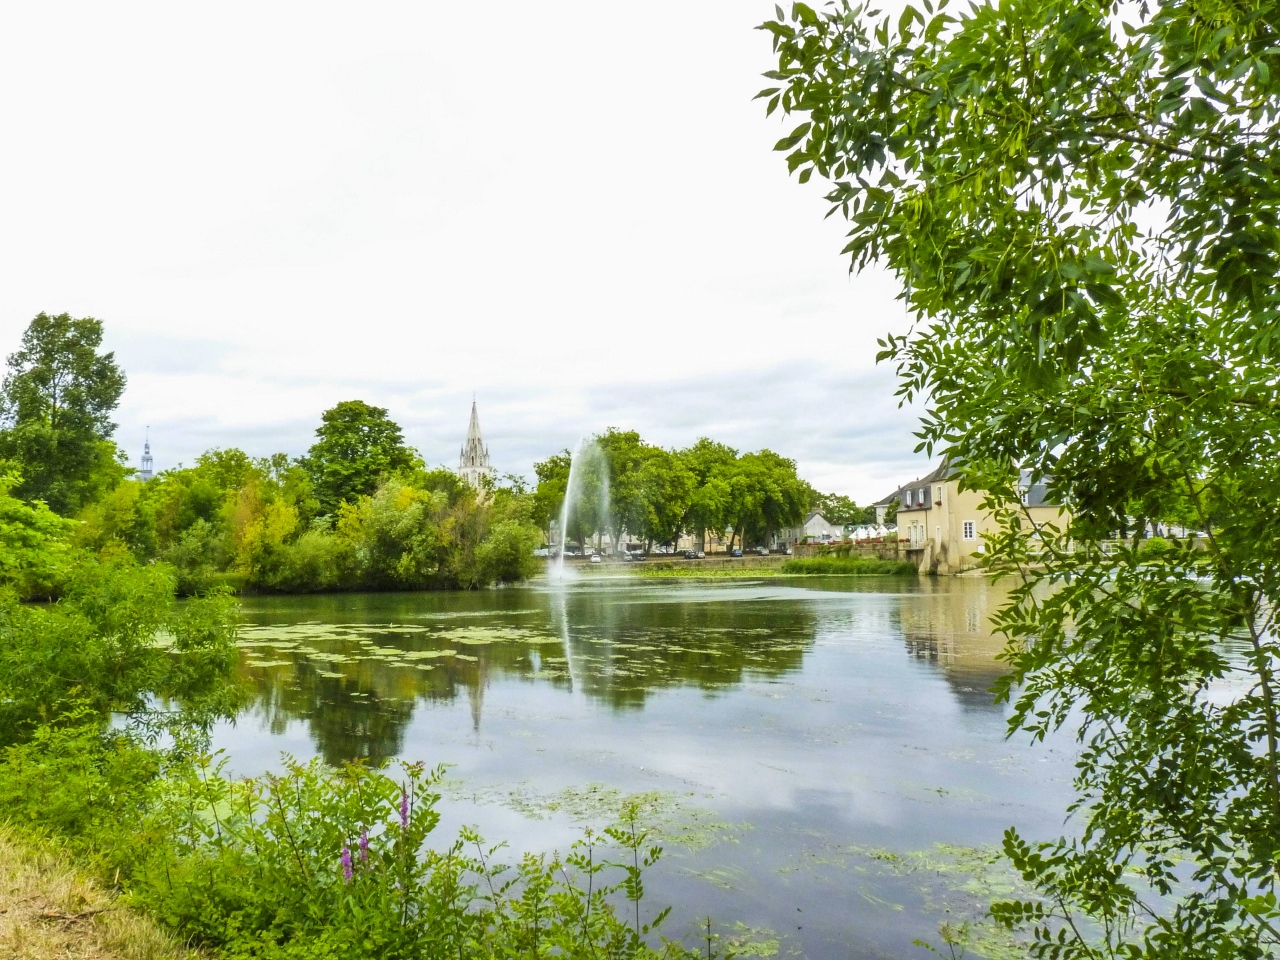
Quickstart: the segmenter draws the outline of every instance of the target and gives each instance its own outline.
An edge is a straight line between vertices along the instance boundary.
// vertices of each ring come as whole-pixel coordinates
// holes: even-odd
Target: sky
[[[869,503],[930,468],[913,449],[918,409],[897,407],[892,369],[874,364],[877,337],[907,329],[896,279],[878,269],[850,276],[839,217],[828,219],[820,181],[799,186],[771,145],[790,129],[752,100],[772,64],[768,36],[752,28],[772,13],[772,1],[700,0],[643,6],[565,1],[552,6],[495,0],[481,6],[427,3],[7,4],[0,16],[0,122],[8,146],[0,158],[0,353],[10,354],[38,311],[97,317],[128,379],[115,438],[136,462],[148,426],[157,469],[188,463],[208,447],[239,446],[254,455],[306,452],[323,409],[350,398],[385,407],[429,463],[456,464],[474,394],[495,468],[532,477],[532,463],[612,425],[664,446],[684,446],[705,435],[747,450],[766,446],[792,458],[815,486]]]

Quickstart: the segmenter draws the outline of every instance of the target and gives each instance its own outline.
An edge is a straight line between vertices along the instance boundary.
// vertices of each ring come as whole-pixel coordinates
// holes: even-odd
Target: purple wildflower
[[[352,878],[353,873],[351,852],[348,846],[344,845],[342,849],[341,861],[343,870],[344,882],[349,882]]]
[[[360,860],[364,862],[368,860],[368,836],[367,829],[363,829],[359,839]]]
[[[407,828],[409,819],[409,798],[406,790],[402,794],[402,798],[400,806],[400,815],[402,827]]]

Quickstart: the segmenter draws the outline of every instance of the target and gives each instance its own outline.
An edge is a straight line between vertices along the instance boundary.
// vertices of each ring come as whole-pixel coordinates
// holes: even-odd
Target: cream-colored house
[[[897,524],[899,542],[907,549],[907,558],[918,562],[920,571],[951,575],[979,566],[984,548],[983,534],[997,532],[997,524],[991,513],[980,506],[986,493],[976,490],[959,491],[959,478],[945,462],[932,473],[905,485],[880,503],[898,501]],[[1067,522],[1068,515],[1062,506],[1048,502],[1046,484],[1031,483],[1029,475],[1024,475],[1020,490],[1023,510],[1029,521],[1037,524],[1051,522],[1061,526]]]

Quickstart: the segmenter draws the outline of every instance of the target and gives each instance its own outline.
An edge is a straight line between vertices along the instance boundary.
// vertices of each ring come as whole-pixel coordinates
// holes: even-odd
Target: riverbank
[[[69,860],[42,844],[22,839],[10,827],[0,826],[0,956],[17,960],[178,960],[197,960],[201,955],[174,942],[150,920],[126,907],[109,891],[74,866]]]
[[[756,579],[769,577],[826,576],[915,576],[917,572],[913,563],[864,557],[836,557],[802,558],[771,555],[736,558],[718,557],[694,560],[678,559],[647,560],[642,562],[590,564],[583,562],[572,562],[568,567],[580,578],[591,579],[632,578],[659,579]]]

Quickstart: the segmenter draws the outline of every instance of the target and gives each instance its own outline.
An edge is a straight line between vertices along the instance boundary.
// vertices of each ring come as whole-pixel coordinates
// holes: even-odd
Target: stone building
[[[901,487],[881,503],[896,501],[898,541],[906,550],[907,558],[918,563],[921,573],[954,574],[979,565],[984,548],[983,534],[996,532],[998,525],[993,515],[981,505],[987,493],[977,490],[960,491],[958,477],[945,461],[936,470]],[[1065,508],[1048,500],[1046,483],[1033,483],[1025,471],[1020,486],[1021,512],[1027,522],[1037,525],[1052,523],[1061,528],[1070,520]]]
[[[153,458],[150,450],[149,437],[149,427],[144,444],[144,450],[141,459],[140,469],[137,477],[144,482],[150,481],[154,477],[153,462]]]

